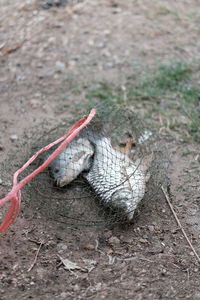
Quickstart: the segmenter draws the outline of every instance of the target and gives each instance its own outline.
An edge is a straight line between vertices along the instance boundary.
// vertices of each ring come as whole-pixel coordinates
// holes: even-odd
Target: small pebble
[[[68,295],[68,293],[64,292],[63,291],[60,295],[60,299],[66,299]]]
[[[161,272],[162,275],[166,275],[167,271],[167,270],[163,268]]]
[[[144,236],[143,234],[143,239],[147,239],[146,240],[148,239],[148,235],[146,233]]]
[[[70,70],[74,69],[76,65],[76,61],[74,60],[70,60],[68,63],[68,67]]]
[[[148,228],[151,233],[155,232],[153,231],[155,230],[153,225],[149,225]]]
[[[77,284],[73,286],[73,291],[79,291],[80,289],[79,285]]]
[[[125,236],[121,235],[120,238],[120,240],[124,243],[132,244],[133,242],[133,238],[129,237],[130,236]]]
[[[111,238],[112,236],[112,231],[110,230],[106,230],[104,233],[104,237],[107,239]]]
[[[117,237],[113,236],[110,238],[109,238],[108,242],[111,244],[120,244],[120,241]]]
[[[89,49],[85,49],[83,52],[83,54],[87,54],[86,55],[91,53],[91,50]]]
[[[64,63],[60,61],[56,61],[55,66],[56,64],[56,70],[62,72],[60,71],[65,71],[66,70],[66,66],[65,63]]]
[[[103,49],[101,53],[102,53],[102,55],[106,57],[110,57],[111,55],[110,51],[107,49]]]
[[[17,140],[18,140],[18,136],[15,134],[10,136],[10,140],[13,142]]]
[[[96,48],[100,48],[98,49],[103,48],[105,47],[105,43],[104,42],[100,42],[96,44]]]
[[[57,246],[57,248],[63,250],[67,250],[68,248],[68,246],[66,244],[62,243],[58,243]]]
[[[192,209],[192,207],[189,211],[189,213],[192,217],[193,216],[197,213],[197,209]]]
[[[31,13],[35,16],[38,15],[38,10],[35,10]]]
[[[106,35],[110,35],[111,33],[111,31],[106,29],[106,30],[103,31],[103,34]]]
[[[88,40],[88,44],[89,46],[93,46],[94,45],[94,41],[92,40]]]
[[[105,64],[105,67],[108,68],[114,68],[114,63],[110,62],[109,62]]]
[[[34,109],[35,109],[41,106],[41,101],[37,99],[31,99],[30,102],[30,106]]]
[[[115,7],[112,12],[113,14],[117,14],[121,12],[123,10],[119,7]]]
[[[17,75],[16,78],[17,83],[18,82],[23,81],[27,78],[23,75]]]

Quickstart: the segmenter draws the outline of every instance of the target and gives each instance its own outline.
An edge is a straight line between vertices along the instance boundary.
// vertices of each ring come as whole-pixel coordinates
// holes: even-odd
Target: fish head
[[[133,217],[137,204],[134,200],[132,191],[127,189],[122,188],[114,192],[111,198],[111,202],[109,203],[114,211],[121,216],[126,218],[129,221],[131,221]]]
[[[70,183],[75,179],[79,176],[78,175],[84,171],[87,171],[90,167],[92,162],[93,152],[94,152],[93,148],[86,139],[85,141],[77,141],[65,148],[56,158],[53,162],[49,165],[51,173],[55,183],[57,187],[62,187]]]

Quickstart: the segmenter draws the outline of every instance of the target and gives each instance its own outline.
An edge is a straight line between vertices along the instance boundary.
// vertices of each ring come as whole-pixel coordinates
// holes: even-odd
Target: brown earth
[[[37,125],[47,122],[52,125],[57,124],[62,120],[76,115],[73,104],[83,103],[87,88],[102,80],[121,85],[125,82],[127,77],[142,67],[175,60],[198,61],[200,52],[198,0],[170,1],[102,0],[70,1],[62,6],[43,8],[43,0],[9,1],[0,0],[1,13],[0,56],[1,71],[0,82],[1,131],[0,136],[0,162],[8,157],[12,151],[17,152],[16,157],[21,158],[19,145],[31,143],[31,135],[25,138],[24,133],[29,132]],[[159,193],[157,198],[145,204],[134,224],[130,226],[106,228],[70,229],[63,225],[34,216],[34,212],[22,205],[22,211],[15,224],[0,237],[0,299],[134,299],[200,299],[200,269],[199,264],[175,221],[164,197]],[[181,142],[174,139],[165,142],[171,155],[170,177],[173,206],[195,249],[200,254],[199,230],[200,226],[199,199],[199,145],[192,142]],[[71,272],[65,270],[58,257],[67,258],[82,268]],[[39,248],[36,264],[30,269]],[[6,190],[1,184],[0,190],[2,197]]]

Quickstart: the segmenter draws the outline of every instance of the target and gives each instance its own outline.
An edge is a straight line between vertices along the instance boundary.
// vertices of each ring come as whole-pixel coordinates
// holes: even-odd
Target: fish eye
[[[56,168],[54,171],[56,173],[60,172],[58,171],[60,170]]]

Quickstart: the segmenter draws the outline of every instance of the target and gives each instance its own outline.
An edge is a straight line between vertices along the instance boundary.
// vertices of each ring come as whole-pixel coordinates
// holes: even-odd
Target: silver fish
[[[125,216],[129,220],[133,219],[134,212],[138,204],[144,196],[145,190],[145,175],[139,163],[134,164],[130,158],[125,154],[113,149],[109,138],[96,134],[90,130],[84,137],[80,137],[68,145],[61,153],[50,165],[51,170],[57,185],[61,187],[69,183],[84,171],[89,171],[82,174],[84,176],[105,205],[116,211],[117,210],[120,215]]]
[[[91,143],[85,138],[80,137],[80,138],[73,140],[52,162],[49,166],[52,175],[57,186],[62,187],[68,184],[78,177],[78,175],[83,171],[88,171],[91,165],[91,158],[94,152],[94,149]]]
[[[100,198],[104,204],[108,205],[112,209],[116,210],[123,216],[130,220],[133,218],[134,212],[137,206],[144,196],[145,192],[146,178],[144,172],[143,173],[139,160],[135,165],[127,155],[112,148],[110,139],[103,137],[95,139],[90,140],[94,143],[95,151],[93,162],[89,172],[85,176],[88,181]]]

